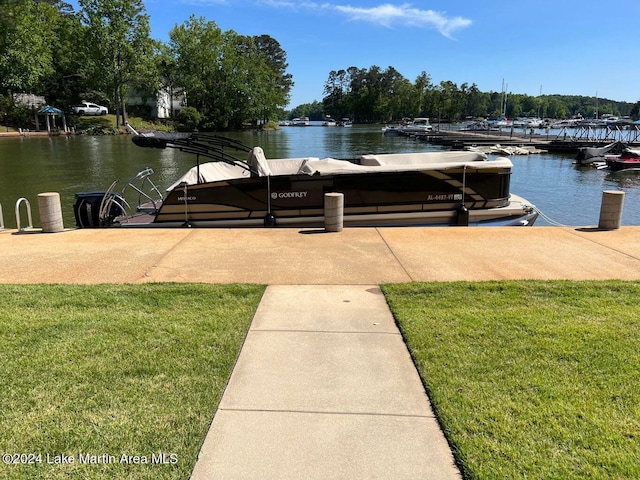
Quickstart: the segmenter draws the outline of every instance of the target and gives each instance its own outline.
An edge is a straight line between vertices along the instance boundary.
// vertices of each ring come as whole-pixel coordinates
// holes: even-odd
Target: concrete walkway
[[[370,286],[269,286],[264,295],[194,470],[192,480],[217,479],[295,480],[304,479],[405,479],[444,480],[461,478],[446,441],[435,418],[419,377],[379,287]]]

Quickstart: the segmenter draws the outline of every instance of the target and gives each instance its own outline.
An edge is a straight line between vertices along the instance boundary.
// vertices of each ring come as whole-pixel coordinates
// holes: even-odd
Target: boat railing
[[[122,192],[122,196],[126,198],[126,193],[127,187],[138,194],[137,206],[138,212],[143,209],[156,213],[163,201],[163,195],[150,177],[155,172],[150,168],[146,168],[129,179],[123,188]]]
[[[105,193],[100,204],[98,218],[99,218],[100,226],[109,226],[118,215],[126,215],[129,208],[129,206],[124,197],[113,193],[114,189],[119,182],[119,180],[115,180],[110,186]]]

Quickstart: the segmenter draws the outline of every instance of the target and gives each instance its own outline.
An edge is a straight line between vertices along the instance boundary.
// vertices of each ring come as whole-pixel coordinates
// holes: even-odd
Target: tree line
[[[348,117],[357,123],[387,123],[404,118],[427,117],[444,121],[458,121],[475,118],[523,117],[564,118],[580,115],[587,119],[606,114],[639,118],[640,101],[635,104],[585,96],[551,95],[532,96],[507,92],[481,92],[475,84],[464,83],[459,86],[450,80],[434,84],[429,74],[424,71],[412,82],[390,66],[384,70],[375,65],[367,69],[352,67],[346,69],[331,71],[324,85],[324,95],[322,101],[301,105],[291,111],[289,118],[307,116],[317,121],[327,116],[334,118]]]
[[[248,121],[255,122],[277,118],[288,103],[293,80],[286,70],[288,66],[285,52],[276,39],[267,35],[243,36],[231,30],[223,31],[212,21],[192,16],[185,22],[171,29],[167,43],[150,38],[149,18],[142,0],[80,0],[77,12],[63,0],[2,0],[0,4],[0,111],[5,124],[28,126],[34,116],[30,109],[15,104],[14,93],[31,93],[44,96],[48,104],[67,111],[71,105],[87,100],[106,105],[116,112],[118,125],[124,124],[127,117],[127,96],[132,90],[145,97],[155,97],[159,91],[184,92],[188,107],[181,110],[183,127],[213,129],[236,128]]]
[[[118,126],[126,121],[128,112],[127,97],[132,91],[153,99],[159,91],[184,92],[186,102],[177,119],[182,128],[212,130],[237,128],[249,122],[254,124],[285,118],[294,79],[287,71],[287,56],[277,40],[267,35],[245,36],[232,30],[224,31],[213,21],[193,16],[170,30],[167,43],[150,38],[149,18],[142,0],[78,0],[78,11],[62,0],[0,0],[0,123],[28,128],[33,122],[33,111],[14,102],[14,93],[31,93],[44,96],[48,104],[68,111],[71,105],[87,100],[107,105],[116,115]],[[306,116],[319,120],[327,116],[338,118],[348,117],[359,123],[384,123],[407,117],[426,117],[452,121],[478,117],[531,116],[562,118],[580,114],[587,118],[595,113],[638,116],[639,102],[634,104],[590,97],[547,95],[535,97],[501,92],[481,92],[476,85],[446,81],[434,84],[429,74],[424,71],[412,82],[391,66],[383,70],[379,67],[359,68],[353,67],[329,72],[320,101],[298,106],[289,112],[289,117]]]

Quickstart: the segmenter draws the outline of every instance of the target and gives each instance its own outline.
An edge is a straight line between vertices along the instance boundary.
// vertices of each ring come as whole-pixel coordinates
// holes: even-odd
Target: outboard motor
[[[113,224],[115,218],[126,213],[125,208],[126,202],[123,196],[114,192],[89,192],[75,193],[76,201],[74,205],[74,213],[77,227],[82,228],[95,228],[109,226]],[[106,208],[101,216],[100,208]]]

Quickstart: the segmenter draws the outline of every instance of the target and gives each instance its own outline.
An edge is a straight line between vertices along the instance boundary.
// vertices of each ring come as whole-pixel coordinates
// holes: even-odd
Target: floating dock
[[[499,144],[503,146],[534,146],[540,149],[560,153],[576,153],[580,148],[587,147],[603,146],[617,141],[621,141],[634,148],[640,147],[640,126],[634,126],[628,129],[623,129],[616,127],[609,127],[597,128],[593,127],[565,128],[558,133],[538,133],[527,130],[507,128],[499,130],[480,131],[466,130],[439,130],[431,132],[410,135],[419,140],[456,149],[462,149],[473,146],[486,146]]]

